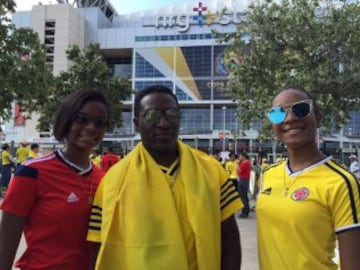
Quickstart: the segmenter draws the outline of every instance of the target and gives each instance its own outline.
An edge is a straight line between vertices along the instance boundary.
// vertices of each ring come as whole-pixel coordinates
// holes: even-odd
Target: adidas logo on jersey
[[[71,192],[68,196],[67,198],[67,202],[71,203],[79,201],[79,199],[75,193]]]

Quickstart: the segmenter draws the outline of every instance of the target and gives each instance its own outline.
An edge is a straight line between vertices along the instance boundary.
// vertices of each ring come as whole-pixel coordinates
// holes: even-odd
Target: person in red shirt
[[[119,156],[117,155],[111,147],[109,147],[107,153],[103,155],[100,165],[102,170],[105,172],[107,172],[110,168],[111,167],[120,160]]]
[[[86,237],[93,198],[98,185],[104,173],[90,161],[89,157],[92,149],[100,143],[107,129],[110,115],[109,103],[101,92],[89,90],[84,90],[72,93],[63,101],[55,115],[53,132],[56,139],[65,143],[64,147],[39,158],[28,160],[17,169],[12,179],[4,200],[0,207],[2,214],[0,225],[0,269],[12,269],[16,251],[23,232],[27,244],[25,251],[14,265],[23,270],[43,269],[52,270],[90,270],[96,245],[86,241]]]
[[[250,210],[249,203],[248,195],[250,178],[251,168],[251,164],[248,157],[247,153],[241,153],[239,157],[239,164],[237,168],[238,180],[239,180],[238,184],[238,188],[240,197],[244,204],[244,208],[242,209],[242,213],[238,216],[241,218],[247,218],[249,214]]]

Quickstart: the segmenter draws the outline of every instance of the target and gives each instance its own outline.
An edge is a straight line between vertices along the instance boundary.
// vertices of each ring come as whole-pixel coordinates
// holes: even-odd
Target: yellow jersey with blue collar
[[[260,270],[295,270],[299,269],[324,270],[339,269],[333,260],[336,242],[336,234],[348,230],[359,228],[360,204],[359,183],[354,176],[330,157],[328,157],[300,171],[292,173],[289,169],[286,161],[275,164],[264,170],[263,182],[256,206]]]

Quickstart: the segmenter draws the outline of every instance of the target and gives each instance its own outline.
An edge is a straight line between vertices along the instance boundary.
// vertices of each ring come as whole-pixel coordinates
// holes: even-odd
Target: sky
[[[116,10],[119,14],[125,14],[138,11],[149,9],[157,8],[171,5],[175,4],[188,3],[193,3],[197,0],[110,0],[110,1]],[[32,5],[37,5],[40,1],[44,4],[55,4],[58,2],[55,0],[50,1],[48,0],[15,0],[17,7],[17,11],[27,10],[31,10]],[[71,3],[74,1],[68,1]]]

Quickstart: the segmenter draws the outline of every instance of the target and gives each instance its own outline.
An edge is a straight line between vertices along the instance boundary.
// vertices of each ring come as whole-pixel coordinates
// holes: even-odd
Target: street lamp
[[[226,106],[224,106],[222,107],[223,113],[223,138],[222,151],[225,152],[225,126],[226,116],[225,118],[226,114],[225,115],[226,111]]]
[[[235,143],[235,155],[237,155],[238,149],[238,139],[239,135],[238,124],[238,118],[237,113],[234,114],[235,118],[235,133],[234,131],[235,137],[234,135]]]
[[[2,123],[0,119],[0,150],[2,150],[2,146],[3,134],[4,136],[3,130],[1,126],[1,122]]]

